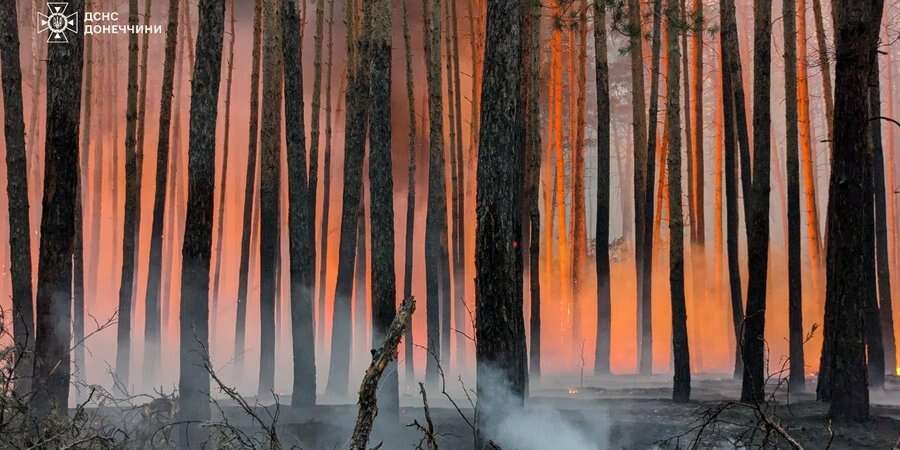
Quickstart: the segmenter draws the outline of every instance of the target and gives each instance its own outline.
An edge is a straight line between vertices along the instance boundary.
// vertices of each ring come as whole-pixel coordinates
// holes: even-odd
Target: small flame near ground
[[[899,377],[900,377],[900,367],[896,367],[895,370],[895,375]]]
[[[569,388],[568,389],[568,394],[571,395],[577,395],[579,391],[578,390],[577,388],[571,387]],[[900,369],[898,369],[898,372],[900,372]]]

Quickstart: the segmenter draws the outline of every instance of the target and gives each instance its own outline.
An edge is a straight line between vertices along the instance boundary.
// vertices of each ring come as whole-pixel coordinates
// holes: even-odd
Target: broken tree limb
[[[389,363],[396,358],[398,346],[415,308],[415,301],[413,297],[408,297],[402,303],[389,329],[383,344],[379,349],[373,350],[372,362],[366,371],[359,390],[359,411],[350,446],[350,450],[365,450],[372,429],[373,423],[378,411],[376,393],[379,381]]]

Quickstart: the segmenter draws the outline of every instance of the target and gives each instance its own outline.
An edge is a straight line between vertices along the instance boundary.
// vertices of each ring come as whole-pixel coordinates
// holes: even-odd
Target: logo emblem
[[[48,43],[68,43],[67,33],[78,33],[78,13],[66,14],[68,3],[62,2],[48,2],[48,16],[38,12],[39,26],[39,32],[49,31]]]

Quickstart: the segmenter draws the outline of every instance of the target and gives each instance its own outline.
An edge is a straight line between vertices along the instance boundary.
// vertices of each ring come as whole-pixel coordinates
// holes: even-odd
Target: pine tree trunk
[[[787,211],[788,231],[787,238],[788,254],[789,386],[791,392],[802,392],[805,387],[804,361],[803,346],[804,341],[802,307],[801,229],[800,224],[798,109],[798,61],[800,66],[805,65],[805,59],[798,59],[797,49],[799,40],[805,40],[805,34],[798,34],[798,15],[802,17],[806,13],[803,8],[798,9],[795,0],[784,0],[783,7],[784,65],[786,117],[785,118],[786,134]],[[804,0],[799,0],[802,6]]]
[[[1,0],[0,5],[0,52],[4,113],[4,131],[6,150],[6,168],[9,232],[10,277],[12,286],[13,326],[13,335],[18,363],[15,372],[15,393],[22,396],[30,392],[34,342],[34,317],[32,284],[31,233],[29,213],[28,166],[26,151],[25,130],[22,96],[22,81],[16,5],[16,0]],[[33,151],[37,154],[37,145],[32,141]],[[32,86],[33,91],[37,91],[37,86]]]
[[[451,40],[451,53],[450,57],[453,64],[453,76],[456,95],[450,99],[454,112],[456,138],[453,144],[454,158],[457,162],[457,173],[454,188],[454,214],[453,227],[455,236],[454,241],[453,290],[454,294],[453,311],[453,319],[454,327],[458,330],[465,330],[468,317],[466,310],[466,285],[465,244],[466,240],[465,225],[465,211],[464,203],[465,173],[466,163],[463,157],[462,96],[459,56],[459,33],[457,15],[457,2],[449,0],[448,4],[450,23],[450,29],[448,34]],[[460,333],[454,333],[456,340],[456,367],[461,370],[466,360],[468,342]]]
[[[318,157],[318,150],[320,143],[321,103],[322,89],[322,62],[323,40],[325,21],[324,17],[325,11],[325,0],[316,1],[315,20],[314,49],[314,57],[313,64],[314,68],[313,91],[311,115],[311,134],[310,153],[316,156],[316,165]],[[325,283],[323,279],[321,284],[317,284],[315,277],[312,281],[314,289],[318,289],[320,296],[324,291],[321,286]],[[323,249],[327,247],[327,228],[320,236]],[[324,258],[320,260],[320,270],[324,270],[327,262]],[[315,213],[317,204],[313,203],[313,221],[315,224]],[[323,217],[322,223],[327,223],[327,218]],[[315,242],[315,226],[312,232],[314,234],[313,238]],[[327,156],[328,163],[330,168],[330,161]],[[327,114],[325,120],[329,120]],[[330,79],[325,82],[330,83]]]
[[[650,375],[652,371],[652,302],[651,293],[654,232],[654,180],[656,169],[656,143],[659,94],[662,0],[653,0],[653,23],[651,67],[651,78],[648,139],[646,141],[645,184],[641,191],[645,195],[642,204],[642,248],[639,252],[641,272],[639,278],[640,287],[638,289],[640,300],[638,308],[640,345],[639,372],[643,375]]]
[[[261,214],[261,255],[260,314],[261,338],[258,395],[270,395],[274,387],[276,327],[275,320],[277,304],[276,285],[280,284],[275,265],[280,258],[280,241],[281,143],[282,45],[280,8],[280,0],[264,0],[262,14],[264,39],[263,46],[263,91],[260,146],[261,150],[260,196]]]
[[[369,174],[370,188],[370,214],[372,237],[372,320],[373,346],[380,347],[387,337],[389,329],[396,313],[396,288],[394,250],[394,219],[391,144],[391,0],[376,0],[367,3],[367,40],[369,44],[372,103],[369,144],[370,148]],[[388,370],[379,387],[379,409],[385,416],[384,423],[396,425],[399,417],[399,395],[396,362],[391,362],[395,370]]]
[[[597,128],[598,156],[596,231],[595,246],[597,289],[597,321],[594,374],[604,375],[610,373],[611,327],[612,323],[611,312],[611,300],[609,242],[610,202],[610,130],[611,118],[606,21],[606,5],[597,1],[594,5],[594,35],[598,124]]]
[[[81,131],[81,141],[80,145],[78,189],[76,196],[75,239],[72,259],[73,269],[72,294],[73,308],[73,316],[72,329],[74,346],[73,351],[77,401],[82,403],[84,396],[81,387],[85,385],[87,368],[85,362],[85,320],[84,251],[84,200],[87,189],[86,176],[89,162],[86,157],[90,154],[91,134],[91,124],[93,93],[93,65],[92,61],[93,53],[93,39],[85,39],[84,50],[84,65],[82,101],[82,109],[83,113]],[[87,0],[85,7],[90,8],[90,0]]]
[[[32,396],[30,404],[33,416],[39,419],[52,415],[63,416],[67,414],[70,383],[70,337],[71,301],[70,292],[72,276],[71,259],[75,235],[75,211],[78,180],[80,111],[83,56],[83,34],[69,33],[67,45],[48,45],[47,76],[47,103],[43,208],[41,226],[36,304],[35,355]],[[9,46],[4,44],[4,90],[15,75],[5,70],[11,62],[6,58]],[[66,15],[82,10],[83,6],[80,0],[69,1]],[[24,149],[21,144],[11,149]],[[4,29],[18,29],[15,25]]]
[[[201,0],[199,4],[200,15],[196,57],[193,70],[189,138],[188,199],[184,237],[180,313],[180,359],[178,421],[191,424],[178,429],[178,443],[184,447],[206,445],[209,433],[197,423],[210,419],[209,403],[210,399],[208,336],[208,308],[214,193],[215,166],[216,130],[224,35],[225,0]]]
[[[771,77],[771,0],[754,0],[754,23],[753,140],[753,183],[751,197],[751,214],[747,225],[749,229],[748,252],[748,287],[745,326],[742,344],[744,361],[744,368],[741,399],[748,402],[762,402],[765,395],[765,323],[767,274],[768,270],[770,179],[770,135],[771,107],[770,103]]]
[[[124,222],[122,240],[122,264],[118,303],[116,370],[116,384],[126,392],[130,392],[130,360],[132,308],[135,273],[135,251],[137,240],[136,228],[139,212],[137,203],[140,195],[136,153],[138,68],[138,35],[133,33],[129,35],[128,73],[125,154],[125,189]],[[138,0],[129,0],[129,26],[138,27]]]
[[[230,142],[231,105],[234,62],[235,24],[234,0],[230,0],[227,8],[230,12],[229,27],[227,34],[230,35],[228,51],[226,83],[226,91],[224,103],[225,109],[223,146],[222,157],[222,167],[220,176],[216,228],[217,232],[215,244],[216,264],[211,294],[212,298],[211,341],[216,342],[217,323],[219,303],[223,256],[221,251],[224,238],[224,208],[227,189],[226,181],[228,172]]]
[[[168,185],[169,159],[169,144],[172,115],[172,104],[175,61],[178,31],[179,0],[169,0],[168,21],[165,45],[165,55],[160,102],[159,131],[156,158],[156,172],[154,202],[151,229],[150,257],[145,305],[145,339],[144,362],[144,386],[156,385],[160,358],[160,308],[163,236],[166,205],[166,189]]]
[[[254,219],[254,194],[257,188],[256,174],[259,164],[257,155],[259,134],[259,103],[261,44],[262,12],[263,0],[255,0],[253,27],[252,59],[250,95],[249,103],[250,107],[249,132],[242,219],[242,235],[237,298],[235,340],[234,354],[236,371],[239,375],[243,374],[243,365],[244,361],[247,305],[247,297],[250,269],[251,238]]]
[[[644,93],[645,86],[644,79],[643,33],[641,19],[640,0],[628,0],[629,41],[631,69],[632,138],[632,143],[634,167],[633,175],[635,254],[635,269],[637,314],[636,321],[638,327],[641,322],[641,303],[643,299],[643,286],[644,262],[647,258],[644,254],[645,226],[645,201],[647,197],[646,188],[649,179],[653,179],[653,174],[647,172],[648,160],[652,159],[647,153],[647,128],[646,105]],[[641,348],[642,334],[639,329],[636,334],[637,342],[637,348]]]
[[[369,344],[369,337],[368,328],[370,315],[367,310],[368,306],[368,295],[369,288],[367,272],[369,266],[367,256],[367,224],[368,218],[366,211],[365,179],[360,181],[363,186],[360,195],[360,205],[358,210],[357,221],[354,277],[353,332],[352,349],[357,357],[364,361],[372,348]],[[367,163],[364,159],[361,173],[367,173]]]
[[[426,217],[425,243],[426,271],[427,346],[430,353],[426,366],[426,381],[430,384],[436,383],[438,376],[437,364],[445,362],[450,350],[442,345],[450,339],[441,332],[449,332],[449,303],[449,288],[450,280],[448,268],[447,235],[447,210],[445,188],[445,166],[444,153],[440,63],[441,59],[441,0],[432,0],[426,8],[425,19],[426,34],[425,43],[426,65],[429,99],[429,158],[428,209]],[[447,319],[441,320],[447,314]]]
[[[687,328],[687,313],[685,304],[684,253],[684,227],[682,211],[681,148],[680,91],[679,80],[681,72],[677,26],[681,16],[679,1],[669,1],[667,8],[667,49],[669,62],[667,74],[666,119],[667,127],[670,131],[667,165],[670,178],[668,185],[669,195],[669,232],[670,236],[669,275],[672,316],[674,372],[673,401],[678,402],[689,402],[691,387],[690,357]]]
[[[821,0],[812,0],[816,33],[816,38],[818,50],[818,61],[822,78],[822,87],[824,99],[827,135],[828,139],[829,155],[833,154],[833,141],[834,105],[831,72],[831,59],[828,53],[828,47],[825,34],[822,9]]]
[[[328,23],[328,43],[327,69],[325,79],[325,113],[326,119],[323,176],[323,195],[321,219],[319,262],[318,301],[317,330],[316,335],[319,349],[324,349],[325,345],[326,305],[328,255],[328,250],[330,239],[329,232],[331,185],[331,177],[332,127],[333,123],[332,108],[332,79],[334,0],[329,0]]]
[[[523,407],[528,385],[524,326],[522,306],[522,250],[518,243],[521,237],[521,219],[519,198],[523,181],[520,149],[525,141],[524,127],[525,111],[521,106],[522,84],[522,50],[524,45],[521,32],[521,22],[529,10],[522,11],[522,1],[490,0],[488,4],[488,20],[481,115],[483,120],[480,132],[477,177],[476,277],[476,307],[477,403],[478,412],[476,428],[483,434],[513,409]],[[476,448],[489,448],[490,435],[478,434]],[[508,391],[498,395],[497,383],[507,386]]]
[[[416,147],[417,129],[416,125],[414,80],[412,64],[412,54],[407,5],[407,1],[403,0],[402,5],[402,26],[404,42],[406,93],[409,118],[408,143],[408,169],[407,200],[404,255],[404,278],[403,299],[412,298],[413,257],[413,239],[415,231],[416,189],[417,182],[416,173]],[[411,315],[404,339],[405,381],[408,385],[412,385],[415,375],[413,347],[413,319]]]
[[[741,49],[737,30],[735,4],[734,0],[720,0],[720,10],[723,69],[723,77],[727,77],[730,81],[726,85],[725,92],[732,97],[733,107],[731,112],[734,116],[737,143],[739,149],[740,181],[743,198],[742,205],[746,224],[750,222],[751,186],[752,178],[751,174],[749,128],[746,113]],[[745,226],[745,232],[749,242],[749,226]]]
[[[837,420],[866,420],[869,415],[869,402],[864,331],[864,312],[875,296],[875,278],[873,199],[870,172],[872,167],[866,136],[868,124],[867,81],[874,64],[874,53],[883,6],[882,1],[862,2],[840,0],[834,2],[836,65],[835,122],[842,125],[834,129],[834,147],[827,220],[828,231],[826,269],[827,280],[824,331],[824,345],[818,390],[819,397],[831,400],[829,415]],[[858,211],[858,214],[841,214],[847,211]]]
[[[315,203],[310,202],[309,196],[312,192],[307,173],[302,79],[303,69],[301,53],[300,23],[296,0],[282,0],[281,13],[283,37],[284,79],[285,98],[284,107],[286,124],[287,139],[289,206],[290,292],[292,342],[293,346],[293,380],[291,406],[296,407],[315,405],[316,389],[315,346],[313,327],[313,300],[315,259],[314,248],[314,231]]]
[[[527,162],[525,168],[526,174],[524,195],[527,209],[523,211],[523,235],[528,235],[528,281],[530,305],[529,327],[530,331],[529,374],[537,380],[541,374],[541,237],[539,199],[540,181],[542,161],[540,126],[541,122],[539,96],[541,81],[541,2],[534,0],[529,3],[522,29],[524,50],[523,67],[527,67],[526,80],[522,82],[527,90],[523,96],[526,117],[525,122],[526,132],[525,158]]]
[[[800,158],[803,170],[804,202],[804,210],[806,221],[807,248],[810,260],[811,285],[813,298],[817,299],[815,303],[820,310],[822,305],[820,298],[822,286],[820,278],[823,265],[821,252],[822,246],[819,234],[819,226],[816,187],[816,175],[811,134],[810,101],[808,82],[806,32],[806,0],[797,0],[797,25],[796,29],[797,51],[797,100],[798,110]]]
[[[740,129],[743,126],[738,119],[737,104],[737,90],[733,85],[740,80],[733,79],[733,72],[727,69],[732,65],[731,58],[737,57],[731,53],[729,40],[735,37],[725,33],[727,20],[726,7],[730,4],[733,10],[733,3],[729,0],[722,0],[721,27],[723,31],[720,35],[722,88],[723,96],[725,194],[726,198],[726,244],[730,299],[733,325],[735,337],[735,361],[733,375],[735,379],[743,375],[743,357],[741,353],[741,344],[744,323],[743,304],[743,290],[741,278],[739,247],[739,222],[738,173],[737,161]]]
[[[868,122],[868,139],[872,168],[870,173],[872,178],[873,211],[872,220],[875,266],[876,274],[872,288],[876,295],[871,297],[865,316],[868,364],[869,372],[869,385],[875,388],[883,388],[885,370],[886,354],[888,347],[893,354],[893,336],[892,317],[886,317],[885,314],[892,314],[890,283],[890,274],[886,262],[887,249],[881,231],[885,222],[883,215],[884,205],[880,203],[884,197],[877,194],[884,185],[883,166],[883,153],[881,127],[881,120],[875,119]],[[868,118],[877,118],[881,116],[880,75],[877,49],[872,59],[872,68],[868,80]],[[885,328],[890,323],[891,329]],[[884,263],[883,267],[879,260]]]
[[[361,204],[362,184],[361,175],[365,149],[366,127],[369,109],[369,86],[367,72],[367,43],[356,32],[361,15],[355,6],[347,9],[348,37],[348,86],[345,99],[347,107],[345,125],[343,192],[337,279],[333,302],[332,337],[327,393],[343,396],[347,394],[352,340],[351,325],[351,302],[353,289],[354,267],[357,239],[358,212]]]

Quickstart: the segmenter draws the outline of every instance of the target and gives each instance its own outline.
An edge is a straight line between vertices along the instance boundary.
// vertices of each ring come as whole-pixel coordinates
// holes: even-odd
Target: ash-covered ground
[[[497,426],[495,436],[498,446],[505,450],[573,450],[707,448],[795,448],[791,441],[805,449],[897,449],[900,441],[900,378],[889,377],[885,388],[871,391],[872,419],[864,423],[831,423],[827,418],[827,405],[816,401],[814,379],[808,379],[806,393],[788,392],[786,385],[771,381],[768,389],[775,401],[758,407],[739,403],[740,383],[726,375],[694,377],[692,388],[692,401],[683,405],[671,402],[671,377],[663,375],[648,377],[620,375],[605,377],[552,377],[533,384],[525,411],[511,411]],[[304,449],[346,449],[357,412],[356,405],[346,402],[295,411],[285,406],[280,407],[277,430],[283,447],[297,446]],[[439,449],[467,450],[473,448],[473,432],[467,421],[473,421],[473,410],[463,392],[459,379],[448,379],[448,393],[461,409],[456,409],[439,389],[428,390],[429,409]],[[424,434],[413,422],[427,426],[418,387],[402,388],[400,425],[391,427],[378,420],[369,447],[380,445],[382,449],[402,449],[429,448],[423,440]],[[246,414],[224,400],[219,402],[234,425],[253,427]],[[280,402],[289,404],[289,398],[281,397]]]

